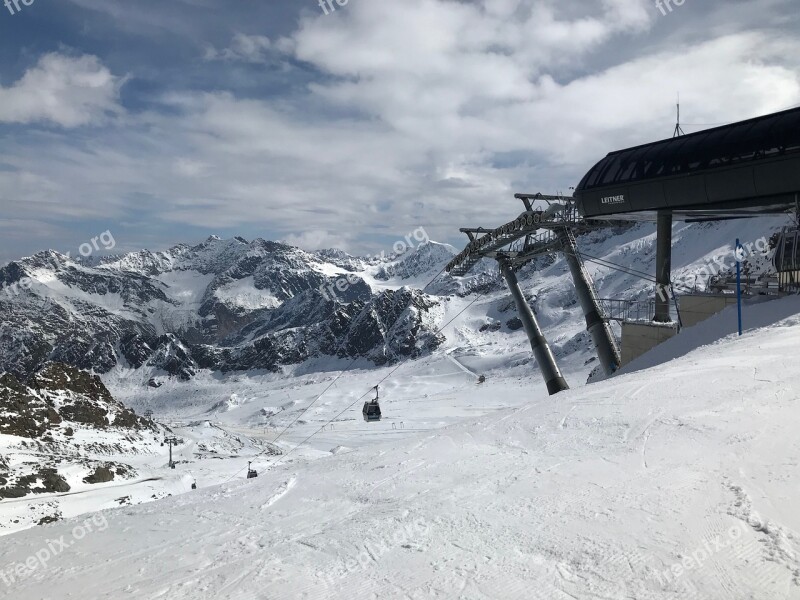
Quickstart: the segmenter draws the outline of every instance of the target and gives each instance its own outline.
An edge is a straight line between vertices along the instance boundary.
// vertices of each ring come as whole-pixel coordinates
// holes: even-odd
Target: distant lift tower
[[[162,446],[167,443],[169,446],[169,468],[174,469],[176,464],[173,460],[173,451],[172,453],[173,446],[177,446],[179,444],[179,440],[175,437],[166,437],[162,443]]]
[[[466,248],[447,265],[446,269],[452,276],[463,276],[483,258],[491,258],[497,261],[511,293],[549,393],[552,395],[569,388],[557,365],[555,358],[534,315],[521,290],[515,272],[536,257],[560,251],[564,253],[574,281],[577,295],[585,316],[587,326],[605,373],[610,376],[619,368],[621,361],[616,341],[603,315],[591,278],[583,265],[575,238],[575,231],[581,232],[608,224],[587,222],[579,217],[571,197],[519,194],[515,197],[523,201],[526,210],[516,220],[495,229],[475,228],[460,229],[471,240]],[[545,210],[533,207],[533,201],[543,201],[549,205]]]

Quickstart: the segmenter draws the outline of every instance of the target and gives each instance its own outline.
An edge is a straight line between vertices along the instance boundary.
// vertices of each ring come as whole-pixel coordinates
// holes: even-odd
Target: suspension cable
[[[271,443],[275,443],[322,398],[341,377],[350,370],[361,357],[353,357],[348,365],[341,371],[336,376],[326,388],[304,409],[288,424],[279,433]],[[446,267],[442,267],[424,287],[419,291],[423,292],[444,272]],[[225,484],[236,477],[246,469],[242,468],[225,481]],[[314,434],[290,450],[287,456],[298,447],[319,432],[315,432]],[[255,459],[265,454],[267,450],[263,450],[251,458]],[[484,294],[481,294],[463,310],[467,309]],[[433,334],[437,334],[453,320],[451,320],[444,326]],[[345,341],[343,341],[336,353],[343,348]],[[358,399],[359,400],[369,393],[369,391]],[[344,410],[349,410],[354,404]],[[393,370],[387,377],[395,371]],[[385,379],[384,377],[378,385]],[[460,315],[462,311],[455,317]]]

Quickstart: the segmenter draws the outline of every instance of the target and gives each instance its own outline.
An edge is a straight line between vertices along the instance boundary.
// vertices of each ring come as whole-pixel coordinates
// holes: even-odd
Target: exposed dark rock
[[[165,370],[169,375],[177,377],[182,380],[186,381],[192,378],[198,368],[197,364],[192,357],[190,349],[174,334],[167,334],[157,339],[155,352],[146,364]]]
[[[125,409],[118,413],[112,424],[117,427],[122,427],[132,429],[140,429],[140,419],[131,409]]]
[[[62,493],[70,491],[70,487],[64,478],[58,474],[56,470],[47,468],[40,471],[39,475],[43,481],[41,487],[33,490],[36,493],[51,493],[53,492]]]
[[[0,488],[0,499],[5,498],[22,498],[29,494],[60,493],[68,492],[70,488],[64,478],[59,475],[55,469],[51,468],[42,468],[37,472],[19,477],[15,481],[5,487]],[[38,481],[42,482],[38,485],[34,486]]]
[[[95,403],[82,400],[75,400],[70,404],[62,407],[61,412],[67,420],[74,422],[93,426],[99,428],[104,428],[109,425],[109,421],[107,417],[109,411]]]
[[[52,401],[42,397],[20,383],[15,376],[7,373],[0,376],[0,434],[11,435],[28,438],[40,438],[50,426],[50,417],[54,412]]]
[[[6,460],[4,456],[0,455],[0,486],[4,486],[7,484],[10,473],[9,467]]]
[[[137,333],[128,333],[120,340],[120,352],[131,366],[135,368],[140,368],[153,353],[152,345],[155,340],[149,340]]]
[[[43,516],[40,520],[36,523],[41,526],[53,523],[60,521],[62,517],[60,513],[53,513],[55,514]]]
[[[506,324],[507,328],[512,331],[516,331],[523,328],[523,324],[521,320],[517,317],[513,317],[513,318],[507,321]]]
[[[42,390],[59,391],[70,391],[92,400],[115,403],[115,401],[99,377],[65,364],[51,363],[46,366],[38,373],[32,379],[29,383],[31,387]]]
[[[106,483],[114,480],[115,474],[111,469],[106,466],[98,466],[92,473],[83,479],[83,483],[91,484]]]
[[[154,441],[158,426],[150,419],[138,416],[114,399],[97,376],[63,364],[48,363],[24,383],[12,374],[0,374],[0,434],[12,435],[23,440],[11,440],[9,448],[15,452],[13,467],[5,457],[0,456],[0,500],[42,494],[61,494],[71,490],[61,470],[84,467],[90,469],[86,483],[101,483],[113,480],[117,476],[127,478],[135,476],[135,472],[129,465],[105,462],[106,457],[127,454],[138,454],[143,451],[143,443]],[[53,503],[48,514],[38,510],[25,516],[29,524],[45,524],[61,518],[57,503]],[[104,428],[102,436],[89,436],[95,440],[87,440],[85,436],[77,436],[75,431]]]

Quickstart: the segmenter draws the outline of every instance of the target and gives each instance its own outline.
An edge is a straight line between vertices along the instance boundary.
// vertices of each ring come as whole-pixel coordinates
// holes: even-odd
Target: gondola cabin
[[[375,398],[365,403],[362,410],[363,419],[367,422],[371,422],[380,421],[382,416],[379,400],[378,386],[375,386],[376,396]]]
[[[373,400],[365,403],[362,412],[365,421],[369,422],[376,421],[380,421],[382,415],[381,411],[380,406],[377,402]]]

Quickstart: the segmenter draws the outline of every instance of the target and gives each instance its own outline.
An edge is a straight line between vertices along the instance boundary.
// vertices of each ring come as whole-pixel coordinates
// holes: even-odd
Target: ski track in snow
[[[295,485],[297,480],[294,476],[292,478],[280,485],[276,490],[261,507],[262,509],[266,509],[272,506],[287,494]]]

